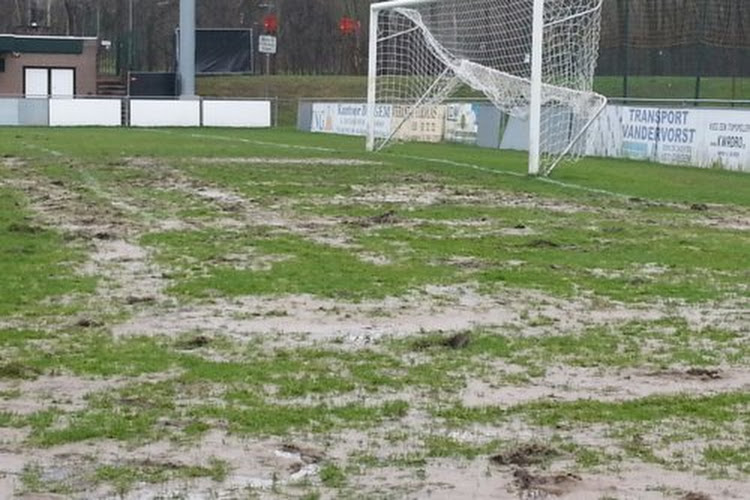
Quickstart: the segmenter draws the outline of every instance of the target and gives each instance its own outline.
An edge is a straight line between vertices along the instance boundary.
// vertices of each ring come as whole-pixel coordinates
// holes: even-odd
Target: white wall
[[[49,101],[49,126],[121,126],[121,101],[117,99],[72,99],[56,98]]]
[[[143,100],[131,100],[130,105],[130,126],[154,127],[163,126],[175,126],[196,127],[200,126],[200,100],[169,100],[145,99]]]
[[[228,100],[203,100],[203,126],[230,127],[271,127],[271,105],[270,101],[250,101]]]

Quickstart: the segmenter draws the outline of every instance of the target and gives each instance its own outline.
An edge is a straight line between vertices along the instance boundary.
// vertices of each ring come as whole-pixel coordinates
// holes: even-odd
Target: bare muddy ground
[[[328,399],[334,404],[365,399],[370,403],[408,400],[407,414],[371,427],[337,429],[319,432],[290,431],[282,436],[238,432],[220,418],[195,439],[118,440],[114,437],[76,440],[50,445],[35,444],[30,426],[0,428],[0,498],[388,498],[629,499],[748,498],[747,468],[728,466],[721,475],[704,467],[703,452],[718,442],[743,447],[727,435],[714,436],[714,442],[687,439],[679,453],[658,440],[667,430],[644,428],[635,438],[603,424],[543,426],[520,414],[494,423],[480,421],[461,427],[429,413],[434,393],[407,386],[379,393],[355,392]],[[78,272],[100,278],[96,293],[86,299],[73,318],[0,318],[3,327],[61,330],[73,326],[100,331],[115,338],[191,339],[198,345],[220,338],[236,347],[205,356],[221,361],[234,359],[237,351],[257,343],[267,351],[304,348],[331,348],[350,353],[387,352],[392,341],[435,335],[445,338],[462,332],[487,330],[525,339],[574,336],[586,330],[641,322],[680,321],[691,330],[718,329],[730,333],[739,345],[750,340],[750,313],[743,297],[707,303],[657,301],[624,303],[592,297],[563,298],[539,291],[506,288],[487,292],[475,283],[424,286],[400,297],[346,301],[301,294],[218,297],[205,300],[180,298],[169,292],[171,270],[156,260],[155,250],[140,243],[142,235],[172,229],[216,227],[242,230],[262,223],[314,241],[346,248],[350,244],[339,218],[299,213],[282,203],[271,210],[238,193],[189,175],[159,160],[138,158],[125,161],[127,168],[149,170],[148,188],[174,191],[209,204],[222,216],[205,221],[181,217],[176,211],[167,217],[149,216],[150,201],[124,195],[115,186],[86,181],[56,182],[16,160],[3,161],[10,174],[2,183],[24,192],[37,223],[57,229],[87,247],[88,260]],[[715,364],[696,368],[686,361],[655,365],[588,366],[571,361],[562,354],[530,350],[550,358],[528,362],[546,364],[542,373],[531,374],[516,360],[485,360],[483,371],[469,374],[453,399],[466,408],[583,401],[626,402],[657,396],[707,396],[750,391],[750,370],[744,360],[719,355]],[[19,379],[0,379],[0,414],[26,416],[52,411],[60,427],[99,398],[134,384],[171,382],[181,375],[175,371],[127,377],[45,373]],[[407,203],[414,206],[450,203],[488,203],[496,206],[529,207],[574,214],[589,209],[584,204],[476,189],[443,189],[427,183],[420,187],[355,187],[352,196],[333,198],[333,204]],[[712,216],[700,223],[743,232],[750,227],[748,213],[711,206]],[[439,435],[481,452],[425,453],[424,441]],[[186,408],[203,403],[224,387],[208,387],[202,395],[177,394],[175,405]],[[638,341],[646,356],[676,348],[653,336]],[[249,157],[221,160],[233,164],[288,164],[297,160]],[[339,159],[319,158],[306,160],[309,165],[360,165]],[[134,471],[135,479],[104,475],[102,466]],[[588,464],[577,455],[579,447],[607,457]],[[185,424],[164,418],[158,424],[167,429]],[[736,438],[747,450],[746,426]],[[641,451],[652,448],[656,457]]]

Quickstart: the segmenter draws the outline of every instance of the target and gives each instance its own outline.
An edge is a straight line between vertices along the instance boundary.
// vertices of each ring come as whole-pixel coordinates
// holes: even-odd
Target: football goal
[[[377,150],[408,135],[405,131],[414,121],[453,96],[482,94],[505,114],[528,122],[529,144],[529,174],[546,175],[563,160],[579,158],[585,151],[587,130],[606,105],[606,98],[592,91],[599,44],[602,0],[392,0],[371,5],[368,88],[368,150]]]

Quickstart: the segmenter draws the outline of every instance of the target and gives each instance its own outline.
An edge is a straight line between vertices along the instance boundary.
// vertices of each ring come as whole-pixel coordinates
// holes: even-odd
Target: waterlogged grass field
[[[288,131],[37,129],[4,129],[0,136],[0,497],[48,494],[74,498],[674,498],[742,498],[750,489],[750,175],[722,171],[669,167],[626,161],[589,159],[557,169],[550,181],[525,177],[525,155],[458,146],[405,144],[379,154],[365,153],[360,139]]]

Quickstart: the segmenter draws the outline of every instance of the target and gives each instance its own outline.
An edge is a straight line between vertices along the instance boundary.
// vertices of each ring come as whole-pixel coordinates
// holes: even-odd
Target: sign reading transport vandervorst
[[[594,124],[589,134],[590,140],[586,151],[587,155],[647,160],[668,164],[705,167],[719,167],[724,169],[750,172],[750,112],[743,110],[658,108],[625,106],[609,106]]]

